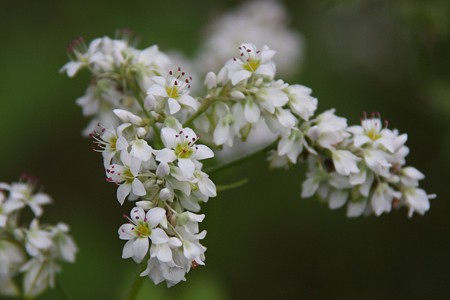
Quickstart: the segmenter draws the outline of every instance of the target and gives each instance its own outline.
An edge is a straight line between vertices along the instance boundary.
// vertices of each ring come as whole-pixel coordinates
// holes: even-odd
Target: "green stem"
[[[67,294],[64,290],[59,280],[56,280],[56,287],[58,290],[60,294],[62,299],[67,300],[69,300],[69,298]]]
[[[224,185],[218,185],[216,186],[217,192],[222,192],[228,190],[234,189],[242,186],[246,184],[246,183],[250,180],[246,178],[241,180],[230,184]]]
[[[142,285],[146,277],[147,276],[142,277],[141,278],[140,273],[146,269],[147,265],[145,263],[144,266],[143,270],[137,274],[137,276],[133,284],[127,297],[127,300],[134,300],[137,296]],[[146,261],[146,259],[143,260]]]
[[[277,145],[278,141],[279,140],[277,140],[272,143],[260,149],[246,155],[240,157],[234,160],[229,161],[219,165],[211,167],[206,169],[205,172],[209,174],[215,173],[235,166],[241,164],[245,162],[253,159],[263,153],[267,152],[267,151],[272,149]]]
[[[208,109],[212,103],[212,99],[209,97],[208,97],[204,99],[204,101],[196,113],[195,113],[183,124],[183,128],[187,127],[191,125],[192,125],[193,121]]]

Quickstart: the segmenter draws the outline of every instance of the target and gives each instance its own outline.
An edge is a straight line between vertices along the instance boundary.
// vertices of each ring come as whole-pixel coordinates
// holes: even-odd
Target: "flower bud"
[[[208,89],[215,88],[217,85],[217,78],[215,74],[216,73],[210,72],[205,76],[205,80],[204,83],[206,85]]]
[[[165,201],[170,200],[174,199],[173,198],[173,195],[171,191],[167,188],[162,188],[164,189],[161,189],[159,196],[161,200]]]
[[[144,128],[142,127],[140,127],[138,128],[136,133],[139,138],[143,139],[147,134],[147,130]]]

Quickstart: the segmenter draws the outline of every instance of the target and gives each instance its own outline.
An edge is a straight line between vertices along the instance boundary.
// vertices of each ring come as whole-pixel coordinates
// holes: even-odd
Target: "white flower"
[[[349,134],[344,131],[347,127],[347,122],[345,118],[337,117],[334,113],[334,109],[325,111],[325,112],[319,115],[312,121],[315,125],[310,128],[308,132],[308,135],[314,143],[315,142],[325,148],[332,149],[339,143],[345,139]]]
[[[114,109],[113,112],[123,123],[129,123],[133,124],[137,126],[144,126],[145,124],[142,118],[126,110],[120,109]]]
[[[375,215],[380,216],[384,212],[390,212],[392,207],[392,203],[394,199],[398,199],[401,197],[401,193],[393,189],[386,183],[379,183],[375,189],[372,196],[371,201],[371,205]]]
[[[40,229],[39,223],[37,219],[33,219],[33,221],[31,222],[29,230],[25,230],[25,239],[26,243],[25,246],[28,254],[34,257],[39,255],[41,251],[49,249],[53,244],[50,233],[48,231]]]
[[[370,144],[375,149],[385,149],[392,153],[395,151],[394,144],[394,140],[395,136],[393,132],[386,128],[382,129],[382,122],[380,118],[373,117],[368,119],[366,118],[361,121],[361,126],[353,126],[346,129],[354,134],[354,143],[356,147],[360,147],[366,144]]]
[[[99,149],[98,151],[102,152],[105,167],[109,165],[113,157],[119,152],[127,149],[129,145],[127,139],[123,135],[123,131],[131,125],[130,123],[125,123],[117,127],[117,129],[113,128],[102,128],[100,133],[95,131],[89,135],[93,138],[94,144],[96,144]]]
[[[404,200],[409,209],[408,214],[409,217],[412,217],[413,213],[416,212],[422,215],[429,210],[430,206],[429,199],[435,198],[435,195],[427,195],[425,191],[419,188],[409,187],[403,193]]]
[[[139,159],[144,162],[148,161],[152,157],[153,151],[152,147],[148,145],[147,141],[143,139],[139,139],[137,138],[131,142],[131,148],[130,155]]]
[[[155,76],[151,78],[152,83],[147,91],[147,97],[145,100],[145,104],[148,110],[155,107],[155,101],[163,102],[162,103],[163,108],[167,105],[170,116],[180,111],[182,105],[190,107],[194,110],[198,109],[199,105],[198,101],[189,95],[190,82],[192,78],[187,76],[179,67],[176,72],[170,71],[168,77]]]
[[[18,245],[12,242],[2,239],[0,242],[0,274],[4,275],[7,274],[14,274],[19,268],[23,263],[25,259],[25,255],[21,249]]]
[[[225,144],[229,146],[233,145],[234,136],[238,135],[238,130],[233,126],[235,123],[235,117],[230,111],[229,107],[222,103],[218,103],[215,107],[215,113],[218,117],[217,123],[213,133],[213,140],[216,145],[221,145]]]
[[[388,155],[384,151],[380,150],[364,149],[363,152],[364,161],[369,168],[377,174],[382,176],[385,177],[389,177],[390,174],[389,169],[391,166],[387,159]]]
[[[318,103],[317,99],[310,96],[311,92],[310,88],[301,85],[295,84],[297,85],[291,85],[287,87],[287,91],[289,98],[289,106],[293,112],[299,116],[306,121],[312,116],[317,108]]]
[[[357,173],[359,172],[359,168],[357,166],[357,162],[361,161],[361,158],[360,158],[353,154],[349,151],[345,150],[332,150],[332,156],[333,162],[337,172],[340,174],[345,175],[349,175],[352,173]]]
[[[18,201],[10,201],[10,200],[6,198],[5,194],[0,190],[0,229],[6,226],[9,214],[16,210],[17,210],[23,207],[23,206],[22,202]]]
[[[197,65],[205,72],[211,70],[217,71],[221,66],[229,57],[233,56],[237,46],[246,41],[250,41],[259,47],[266,44],[272,49],[277,50],[277,55],[274,59],[277,66],[277,71],[284,76],[288,76],[298,71],[299,64],[302,54],[302,40],[299,33],[289,29],[286,22],[290,19],[286,10],[280,1],[244,1],[234,9],[220,16],[215,16],[214,21],[206,27],[206,35],[200,48],[200,52],[196,61]]]
[[[72,263],[75,261],[75,256],[78,251],[78,249],[72,237],[68,233],[70,228],[64,223],[59,223],[54,227],[52,228],[50,233],[57,253],[64,261]]]
[[[9,191],[8,205],[4,208],[8,211],[10,211],[18,209],[28,205],[34,213],[36,217],[41,216],[43,212],[42,205],[45,205],[51,203],[51,198],[47,194],[41,193],[34,193],[35,187],[32,183],[24,182],[19,182],[17,183],[13,183],[10,185],[3,186]]]
[[[152,245],[158,245],[158,250],[155,255],[162,261],[170,261],[172,254],[168,244],[171,241],[165,231],[157,226],[167,227],[166,211],[162,208],[157,207],[151,209],[146,213],[141,207],[134,207],[131,212],[129,219],[130,223],[124,224],[118,229],[119,238],[123,240],[128,240],[124,247],[123,251],[122,258],[132,258],[137,262],[141,262],[149,250],[149,239],[151,239]]]
[[[117,191],[117,198],[120,204],[122,205],[126,197],[131,193],[136,196],[143,196],[147,193],[143,184],[138,178],[139,173],[142,167],[142,162],[140,159],[132,157],[127,151],[122,151],[120,155],[121,160],[124,165],[113,164],[106,168],[107,182],[113,182],[120,185]]]
[[[275,51],[272,50],[265,46],[259,51],[254,44],[248,43],[244,43],[239,46],[240,54],[241,55],[228,61],[225,65],[225,67],[228,71],[228,76],[232,83],[234,85],[251,77],[253,74],[263,76],[272,79],[275,75],[275,65],[272,61],[272,57],[275,55]]]
[[[425,178],[425,175],[413,167],[406,167],[401,170],[401,172],[400,179],[402,184],[409,187],[414,187],[418,186],[418,181],[419,181]]]
[[[169,127],[166,127],[161,130],[161,137],[165,147],[164,149],[160,150],[156,153],[156,160],[162,162],[168,163],[176,161],[178,162],[178,166],[183,174],[186,178],[192,178],[196,168],[194,162],[195,161],[201,160],[213,157],[214,155],[211,149],[203,145],[196,145],[198,138],[192,129],[188,128],[185,128],[177,132],[173,129]]]
[[[293,128],[289,136],[283,137],[279,140],[277,147],[277,152],[280,157],[286,155],[290,162],[295,164],[299,155],[303,151],[303,147],[306,146],[306,142],[304,138],[303,132],[302,132],[296,128]]]
[[[22,266],[21,271],[25,273],[24,276],[24,296],[31,298],[33,298],[37,296],[46,290],[50,286],[52,289],[55,285],[55,275],[61,271],[61,268],[54,261],[45,259],[40,257],[35,257]]]

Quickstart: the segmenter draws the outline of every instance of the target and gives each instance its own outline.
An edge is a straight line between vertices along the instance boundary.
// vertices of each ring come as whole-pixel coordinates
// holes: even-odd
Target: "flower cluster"
[[[142,104],[141,95],[136,95],[135,91],[141,89],[146,90],[151,83],[149,78],[165,73],[170,61],[167,55],[160,52],[157,46],[152,46],[140,51],[133,46],[134,41],[133,34],[128,30],[119,31],[117,40],[105,37],[95,39],[87,45],[82,38],[74,40],[68,47],[68,51],[71,61],[62,67],[61,71],[73,78],[81,69],[87,69],[92,73],[93,77],[85,95],[77,99],[77,104],[82,107],[84,116],[93,117],[90,123],[84,131],[85,136],[94,129],[98,122],[106,126],[116,126],[117,122],[111,111],[116,108],[122,108],[136,113]]]
[[[364,116],[360,125],[347,127],[346,120],[335,116],[333,111],[327,111],[312,121],[307,132],[312,147],[317,148],[317,152],[309,158],[309,169],[306,179],[303,184],[302,197],[309,197],[317,193],[320,197],[328,202],[330,208],[334,209],[344,206],[347,202],[347,216],[352,217],[373,214],[378,216],[389,211],[393,208],[407,207],[409,217],[415,212],[422,214],[429,210],[430,206],[429,200],[436,196],[429,195],[422,189],[418,187],[419,183],[424,177],[422,173],[413,167],[405,166],[405,158],[409,151],[405,144],[407,138],[406,134],[399,134],[398,130],[391,130],[387,128],[387,121],[384,126],[379,114],[374,114],[370,117]]]
[[[139,263],[147,256],[147,270],[140,275],[144,276],[148,275],[156,284],[164,281],[171,286],[181,281],[192,266],[203,265],[205,248],[199,243],[206,236],[206,231],[199,232],[199,224],[205,216],[192,213],[200,210],[200,203],[216,196],[216,186],[202,170],[201,160],[213,157],[213,152],[206,146],[197,143],[199,138],[191,128],[184,128],[174,119],[168,119],[160,131],[162,146],[159,150],[155,144],[152,148],[145,138],[145,127],[139,126],[140,121],[139,117],[123,110],[114,110],[122,123],[118,128],[102,129],[92,134],[94,141],[103,155],[107,181],[118,185],[117,194],[118,201],[123,204],[126,198],[131,201],[137,201],[128,218],[128,223],[121,226],[118,231],[120,239],[127,240],[121,257],[130,258]]]
[[[50,285],[52,289],[55,285],[55,275],[61,271],[60,262],[74,262],[77,248],[72,238],[68,233],[70,228],[62,222],[55,225],[40,224],[38,218],[42,216],[43,212],[42,206],[51,203],[50,197],[46,194],[36,191],[36,183],[30,176],[24,176],[26,180],[10,184],[0,183],[0,295],[17,296],[21,295],[26,298],[35,297],[45,291]],[[29,207],[33,213],[35,218],[31,221],[29,226],[23,226],[19,218],[25,207]],[[22,293],[16,282],[16,278],[20,273],[23,277]]]
[[[409,151],[405,144],[407,136],[384,126],[379,115],[363,118],[361,126],[348,126],[346,119],[335,115],[334,109],[315,115],[318,103],[310,88],[297,84],[289,84],[276,77],[275,51],[267,46],[259,47],[249,42],[239,45],[236,57],[229,59],[217,73],[207,72],[204,82],[206,92],[199,97],[192,97],[190,88],[192,79],[180,66],[162,73],[162,62],[147,67],[147,72],[137,72],[135,57],[126,53],[140,53],[129,45],[119,51],[126,59],[113,64],[116,69],[98,72],[94,64],[88,63],[96,85],[98,78],[109,80],[113,85],[104,87],[103,94],[118,94],[119,100],[109,113],[114,121],[109,125],[101,122],[91,134],[98,152],[102,152],[107,181],[117,184],[117,199],[122,206],[126,199],[135,202],[126,223],[119,228],[119,238],[127,241],[122,252],[122,258],[132,258],[136,263],[147,262],[147,269],[140,275],[150,277],[156,284],[165,281],[169,287],[183,280],[192,267],[204,264],[206,248],[199,242],[205,237],[206,231],[199,231],[199,224],[205,215],[194,214],[200,211],[200,204],[216,196],[216,187],[203,170],[202,160],[215,156],[211,148],[217,150],[218,158],[212,168],[222,167],[220,159],[224,153],[234,155],[235,144],[244,143],[251,137],[265,144],[264,150],[270,150],[269,161],[271,167],[285,168],[303,161],[308,161],[307,179],[303,183],[302,197],[318,195],[334,209],[346,204],[349,217],[373,213],[378,216],[400,206],[408,207],[410,216],[415,212],[423,215],[429,208],[429,200],[433,197],[418,187],[418,182],[425,176],[413,167],[405,167],[405,158]],[[167,55],[153,51],[146,60],[154,62]],[[258,152],[252,143],[246,143],[251,152]],[[93,120],[98,121],[98,111]],[[198,133],[202,136],[200,145]]]
[[[302,48],[303,44],[301,35],[299,33],[289,29],[286,22],[289,18],[285,8],[279,1],[271,0],[266,0],[262,1],[250,1],[244,2],[233,10],[221,16],[216,16],[213,22],[206,27],[205,35],[203,43],[193,65],[205,73],[211,71],[218,71],[229,58],[234,55],[236,47],[245,42],[251,41],[259,47],[266,45],[277,50],[278,55],[274,60],[278,68],[278,73],[284,77],[294,74],[298,71],[298,67],[302,58],[303,50]]]

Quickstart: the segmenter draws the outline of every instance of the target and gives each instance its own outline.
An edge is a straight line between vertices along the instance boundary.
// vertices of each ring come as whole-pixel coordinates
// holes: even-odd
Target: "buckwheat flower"
[[[64,223],[58,223],[57,225],[51,228],[50,233],[53,242],[53,246],[55,249],[55,253],[58,257],[60,259],[67,262],[71,263],[75,262],[75,256],[78,251],[78,247],[76,246],[75,242],[72,237],[68,234],[69,230],[69,226]]]
[[[388,177],[390,176],[390,172],[389,170],[392,165],[392,164],[388,162],[388,154],[385,152],[381,150],[373,149],[363,149],[363,154],[364,160],[367,166],[374,172],[379,175],[384,177]]]
[[[23,207],[22,203],[18,201],[9,201],[6,197],[4,193],[0,190],[0,230],[2,229],[1,228],[6,226],[8,219],[9,215],[14,211],[19,209]]]
[[[317,116],[312,122],[312,127],[309,129],[308,134],[312,141],[318,144],[322,147],[330,149],[333,149],[335,145],[344,140],[344,138],[350,135],[344,131],[347,127],[347,122],[345,118],[338,117],[334,114],[335,110],[331,109]]]
[[[303,149],[307,144],[304,138],[304,133],[297,128],[293,128],[288,136],[283,136],[278,143],[277,148],[277,152],[280,157],[286,155],[290,162],[295,164],[299,155],[303,150]]]
[[[409,209],[408,210],[408,217],[412,217],[413,213],[416,212],[422,215],[429,210],[430,206],[429,200],[435,198],[435,195],[427,195],[425,191],[419,188],[410,187],[405,189],[403,193],[403,197],[406,205]]]
[[[55,275],[61,271],[61,267],[52,260],[48,260],[43,257],[34,257],[21,267],[21,272],[25,273],[23,279],[24,297],[34,298],[43,292],[49,287],[54,288],[55,286]]]
[[[153,151],[152,147],[149,145],[145,139],[141,139],[137,138],[132,141],[131,142],[131,148],[130,155],[139,159],[144,162],[150,160],[151,156],[152,158]]]
[[[47,194],[41,193],[35,193],[35,187],[33,183],[29,182],[19,182],[17,183],[13,183],[10,185],[5,185],[3,186],[5,190],[9,191],[8,206],[9,206],[8,210],[21,208],[25,206],[29,206],[35,215],[37,217],[41,216],[43,212],[42,205],[51,204],[51,198]]]
[[[366,118],[361,121],[361,126],[350,126],[347,130],[353,133],[354,137],[353,137],[355,146],[360,147],[366,144],[371,144],[374,149],[382,147],[392,153],[394,152],[394,140],[395,136],[392,131],[386,128],[382,129],[382,122],[380,118],[371,117],[373,118]]]
[[[306,121],[312,116],[317,108],[318,103],[317,99],[311,96],[311,89],[302,85],[295,84],[297,85],[290,85],[286,88],[289,99],[289,106],[292,111]]]
[[[167,287],[171,287],[175,285],[181,281],[185,281],[185,275],[189,270],[178,263],[178,264],[173,261],[167,262],[162,262],[155,258],[150,258],[147,263],[147,268],[139,276],[148,276],[156,285],[166,280]],[[178,252],[179,251],[174,251],[174,257]]]
[[[123,165],[117,164],[113,164],[106,168],[106,174],[108,182],[113,182],[119,185],[117,192],[117,198],[120,204],[122,205],[126,197],[131,194],[137,196],[144,196],[146,193],[145,187],[138,177],[140,171],[142,167],[142,162],[140,159],[133,157],[126,151],[121,151],[120,158]]]
[[[425,175],[413,167],[406,167],[402,169],[400,173],[400,179],[402,184],[409,187],[417,187],[419,183],[418,182],[426,177],[425,176]]]
[[[158,251],[157,255],[162,261],[171,260],[171,250],[167,244],[170,240],[165,231],[157,226],[167,227],[166,211],[162,208],[156,207],[151,209],[146,213],[141,207],[134,207],[131,212],[129,218],[130,223],[124,224],[118,229],[119,238],[123,240],[127,240],[123,250],[122,258],[133,258],[137,263],[141,262],[149,250],[149,238],[153,244],[159,245],[164,243],[167,247],[162,246]]]
[[[200,52],[196,61],[199,66],[203,71],[218,70],[221,66],[234,52],[236,47],[242,43],[247,41],[251,41],[258,46],[268,45],[271,49],[275,49],[278,54],[274,59],[277,66],[277,70],[283,77],[291,75],[297,71],[302,54],[302,39],[299,33],[289,29],[287,25],[289,18],[287,11],[280,1],[261,1],[245,1],[233,9],[220,16],[215,16],[214,21],[208,24],[205,38],[200,48]]]
[[[15,243],[5,240],[1,239],[0,242],[0,295],[13,296],[19,296],[19,290],[12,278],[18,273],[20,268],[25,262],[26,258],[24,253],[22,249]]]
[[[396,191],[390,187],[387,183],[379,183],[375,189],[372,196],[371,201],[371,206],[375,215],[380,216],[384,212],[390,212],[392,207],[392,203],[394,199],[400,199],[402,194],[400,192]]]
[[[265,46],[259,51],[254,44],[248,43],[244,43],[239,46],[240,54],[237,58],[233,58],[226,63],[225,67],[228,71],[228,76],[234,86],[235,85],[244,80],[250,78],[253,74],[273,79],[275,75],[275,65],[272,61],[272,57],[275,55],[275,51],[272,50]]]
[[[362,159],[353,154],[349,151],[345,150],[332,150],[332,157],[335,168],[337,172],[343,175],[349,175],[352,173],[359,173],[359,169],[357,165],[357,161],[358,163]]]
[[[217,195],[216,187],[213,181],[209,179],[209,176],[205,173],[199,170],[195,170],[194,175],[196,179],[194,182],[196,183],[199,192],[207,198],[205,199],[212,197],[216,197]]]
[[[223,103],[218,103],[215,108],[215,113],[218,117],[217,123],[213,133],[213,140],[216,145],[221,145],[225,144],[232,147],[234,138],[238,133],[233,125],[235,124],[235,117],[230,111],[229,107]]]
[[[83,37],[73,40],[68,47],[68,53],[73,54],[72,60],[63,66],[60,70],[61,73],[67,73],[68,76],[71,77],[75,76],[78,71],[83,68],[87,66],[94,61],[95,61],[101,56],[98,52],[98,47],[101,42],[101,39],[96,39],[90,43],[89,47],[87,49],[85,43]]]
[[[102,128],[99,132],[95,131],[90,134],[93,140],[95,145],[100,149],[96,150],[102,152],[104,159],[105,167],[109,165],[113,157],[119,152],[127,149],[129,145],[128,141],[123,135],[123,131],[131,125],[130,123],[124,123],[117,127],[117,129],[113,128]]]
[[[33,219],[28,230],[25,230],[25,247],[28,254],[34,257],[39,255],[41,251],[48,249],[52,246],[53,243],[49,232],[40,228],[39,222],[37,219]]]
[[[137,126],[144,126],[146,125],[142,118],[136,115],[129,111],[122,109],[114,109],[113,112],[123,123],[129,123],[133,124]]]
[[[165,148],[157,152],[155,159],[160,162],[170,163],[171,162],[177,161],[179,167],[183,175],[187,178],[192,178],[195,170],[195,161],[201,160],[213,157],[215,155],[210,148],[204,145],[197,145],[196,143],[199,139],[192,129],[188,128],[184,128],[178,132],[169,127],[166,127],[161,130],[161,137],[164,144]]]
[[[189,95],[190,83],[193,77],[189,77],[180,67],[177,71],[169,71],[169,75],[166,77],[158,76],[150,77],[153,82],[147,91],[147,97],[145,100],[146,107],[150,108],[154,108],[156,104],[155,102],[161,102],[160,104],[164,107],[167,105],[170,116],[176,113],[181,109],[181,105],[187,106],[193,109],[194,111],[198,109],[199,105],[198,101]]]

